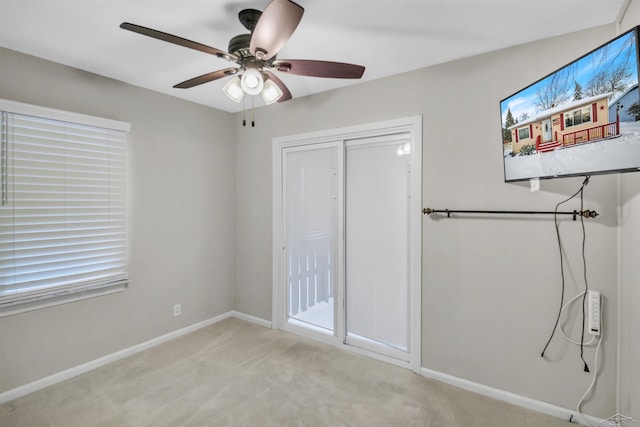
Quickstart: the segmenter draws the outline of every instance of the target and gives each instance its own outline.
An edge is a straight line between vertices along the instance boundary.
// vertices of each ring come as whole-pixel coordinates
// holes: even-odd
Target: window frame
[[[531,139],[531,134],[530,127],[528,126],[524,126],[522,127],[517,129],[518,135],[518,141],[527,140],[527,139]],[[523,138],[521,132],[526,130],[527,136]]]
[[[566,128],[578,126],[589,123],[593,123],[591,111],[592,106],[587,106],[568,111],[564,113],[564,127]],[[588,115],[589,121],[584,121],[585,114]],[[579,119],[580,123],[576,123],[576,117],[580,118]]]
[[[111,280],[100,279],[96,280],[86,279],[79,281],[50,286],[43,289],[34,291],[26,289],[19,290],[19,285],[7,288],[0,287],[0,317],[6,316],[52,306],[123,291],[128,286],[128,244],[125,230],[125,274]],[[128,210],[126,189],[127,161],[126,134],[130,132],[131,125],[125,122],[22,103],[8,100],[0,99],[0,110],[6,118],[10,114],[35,117],[39,119],[52,120],[58,122],[104,129],[124,133],[124,171],[125,185],[124,205],[125,225]],[[7,190],[6,165],[7,153],[4,153],[2,167],[2,197],[4,202]],[[2,150],[6,149],[9,143],[3,139]]]

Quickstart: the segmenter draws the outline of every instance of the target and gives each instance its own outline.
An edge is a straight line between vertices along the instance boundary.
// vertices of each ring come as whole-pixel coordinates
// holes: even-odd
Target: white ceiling
[[[327,79],[278,74],[295,98],[507,47],[596,26],[613,23],[622,18],[629,0],[310,0],[297,0],[306,9],[301,23],[278,55],[280,59],[312,59],[354,63],[366,66],[362,80]],[[246,8],[264,9],[270,0],[0,0],[0,46],[43,58],[229,112],[239,111],[242,107],[226,97],[221,90],[226,78],[189,89],[173,89],[173,85],[193,77],[233,65],[223,59],[120,29],[119,24],[126,21],[176,35],[227,51],[230,37],[246,32],[237,17],[239,11]]]

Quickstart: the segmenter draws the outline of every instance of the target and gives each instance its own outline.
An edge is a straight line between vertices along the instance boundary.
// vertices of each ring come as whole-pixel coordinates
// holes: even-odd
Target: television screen
[[[500,102],[505,181],[509,181],[635,171],[640,170],[640,105],[638,83],[638,31],[640,27],[636,27],[514,94]]]

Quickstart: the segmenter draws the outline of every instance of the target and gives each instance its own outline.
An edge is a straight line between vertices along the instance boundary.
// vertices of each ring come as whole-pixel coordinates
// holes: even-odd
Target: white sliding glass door
[[[347,343],[403,359],[408,358],[409,340],[409,228],[411,141],[405,135],[391,135],[382,137],[348,141],[346,145],[345,237],[346,257],[346,337]]]
[[[274,273],[273,326],[317,338],[361,352],[368,353],[396,364],[418,370],[420,365],[421,220],[421,118],[408,119],[274,140]]]

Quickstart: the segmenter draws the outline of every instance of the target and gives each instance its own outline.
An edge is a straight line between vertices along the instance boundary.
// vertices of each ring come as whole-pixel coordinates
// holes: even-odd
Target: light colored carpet
[[[4,427],[173,426],[427,426],[431,427],[470,426],[484,427],[517,426],[545,427],[568,426],[568,422],[498,401],[424,378],[407,370],[351,353],[335,347],[234,319],[228,319],[151,349],[0,406],[0,425]]]

